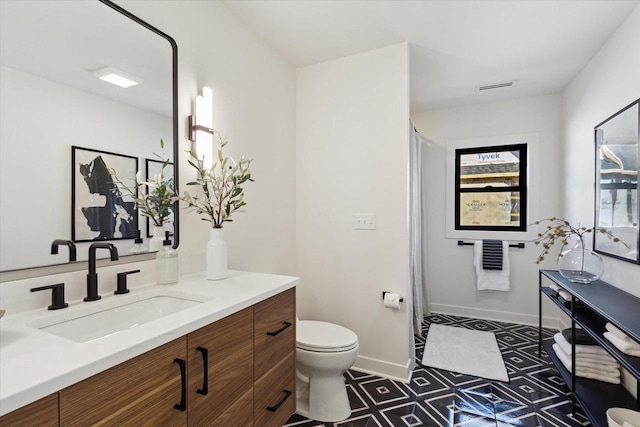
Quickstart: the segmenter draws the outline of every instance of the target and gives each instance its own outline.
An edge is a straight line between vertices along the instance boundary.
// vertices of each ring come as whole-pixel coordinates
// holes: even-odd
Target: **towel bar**
[[[475,244],[472,242],[465,242],[461,240],[458,240],[457,244],[459,245],[457,246],[472,246]],[[525,243],[519,242],[520,243],[509,244],[509,247],[518,248],[525,248]]]

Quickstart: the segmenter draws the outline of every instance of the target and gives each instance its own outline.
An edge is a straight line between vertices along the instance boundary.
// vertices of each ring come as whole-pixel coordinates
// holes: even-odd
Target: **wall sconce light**
[[[189,116],[188,127],[189,140],[194,144],[194,150],[201,161],[206,169],[210,168],[213,162],[213,140],[214,130],[212,127],[213,120],[212,105],[212,90],[207,87],[203,87],[202,94],[197,96],[195,106],[195,114]]]

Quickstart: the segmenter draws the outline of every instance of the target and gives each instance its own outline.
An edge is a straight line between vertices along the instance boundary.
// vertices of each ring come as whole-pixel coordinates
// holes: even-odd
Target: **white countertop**
[[[69,301],[69,307],[61,310],[50,311],[45,308],[4,316],[0,321],[0,416],[12,411],[182,336],[297,285],[300,280],[295,277],[234,271],[230,271],[227,279],[216,281],[207,281],[200,275],[180,278],[179,283],[174,285],[155,285],[135,288],[127,295],[104,295],[101,300],[93,302]],[[89,307],[108,307],[122,297],[135,298],[161,289],[170,292],[182,292],[212,299],[184,310],[92,342],[78,343],[40,330],[30,325],[44,322],[52,316],[66,316],[70,318]]]

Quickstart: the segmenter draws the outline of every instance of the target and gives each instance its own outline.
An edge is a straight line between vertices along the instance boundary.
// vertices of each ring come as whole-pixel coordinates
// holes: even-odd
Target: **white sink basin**
[[[48,333],[53,334],[77,342],[86,343],[98,340],[123,332],[141,325],[198,305],[213,298],[185,295],[175,296],[177,295],[159,294],[161,295],[146,295],[133,300],[110,301],[105,305],[93,308],[92,312],[87,312],[87,308],[81,309],[69,315],[61,313],[31,324],[31,326]]]

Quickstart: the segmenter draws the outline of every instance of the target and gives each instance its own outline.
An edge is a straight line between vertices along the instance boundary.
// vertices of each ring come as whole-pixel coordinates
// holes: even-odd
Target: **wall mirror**
[[[177,48],[173,39],[109,1],[42,0],[24,1],[3,0],[0,5],[0,122],[0,190],[2,197],[0,208],[0,272],[69,263],[68,249],[61,247],[57,256],[50,253],[53,239],[72,239],[72,147],[81,147],[92,152],[106,152],[137,159],[137,167],[144,178],[146,159],[157,160],[156,153],[161,155],[160,140],[165,141],[164,156],[172,161],[170,173],[177,179],[177,108]],[[125,88],[100,80],[95,72],[108,67],[118,69],[140,80],[139,84]],[[132,238],[113,240],[123,258],[135,243]],[[90,242],[77,242],[77,261],[86,260]],[[137,223],[142,236],[147,237],[147,220],[139,216]],[[178,211],[174,218],[174,247],[178,244]],[[105,202],[97,195],[92,207]],[[140,256],[132,256],[126,260],[135,261]]]
[[[640,157],[639,138],[639,99],[616,113],[595,127],[596,158],[595,201],[595,223],[597,227],[605,228],[622,242],[614,242],[607,234],[596,233],[594,237],[594,250],[599,253],[627,261],[640,264],[639,250],[640,246],[639,218],[640,202],[638,195],[638,166]]]

